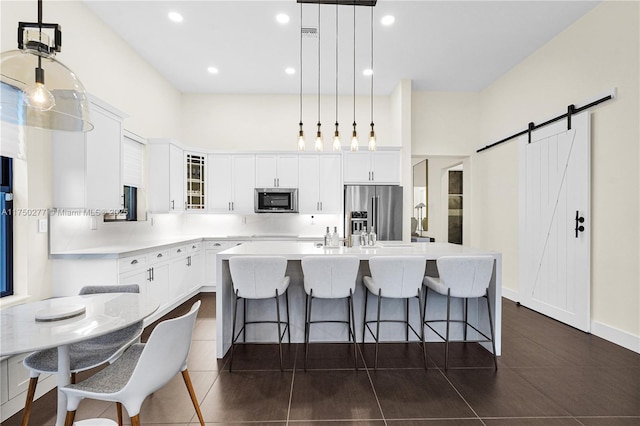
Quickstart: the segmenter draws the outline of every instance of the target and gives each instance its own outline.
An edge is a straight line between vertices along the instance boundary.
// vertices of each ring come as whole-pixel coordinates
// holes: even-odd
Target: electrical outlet
[[[48,230],[48,226],[47,219],[39,219],[38,222],[38,232],[41,233],[46,233]]]
[[[90,229],[93,230],[97,230],[97,217],[95,216],[91,216],[90,219]]]

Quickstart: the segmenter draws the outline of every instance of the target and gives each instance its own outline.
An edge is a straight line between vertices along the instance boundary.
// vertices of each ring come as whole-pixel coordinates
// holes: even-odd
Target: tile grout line
[[[388,426],[388,424],[381,406],[376,389],[374,384],[368,367],[365,360],[364,354],[361,349],[361,345],[356,345],[358,349],[358,352],[363,362],[363,366],[367,375],[373,391],[376,402],[378,406],[385,426]]]
[[[292,372],[292,376],[290,388],[290,392],[288,406],[287,410],[286,425],[289,425],[290,419],[290,413],[293,395],[296,371],[297,363],[297,356],[299,348],[296,344],[294,355],[294,363]]]
[[[441,374],[454,390],[466,404],[481,423],[486,426],[486,424],[483,420],[478,414],[455,386],[444,373],[442,369],[436,365],[436,368],[440,374]]]

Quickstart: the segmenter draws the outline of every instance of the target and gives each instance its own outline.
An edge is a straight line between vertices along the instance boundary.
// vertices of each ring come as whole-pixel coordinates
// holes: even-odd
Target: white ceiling
[[[185,93],[270,93],[297,94],[300,89],[300,72],[292,76],[284,73],[286,67],[300,68],[300,6],[295,0],[279,1],[184,1],[107,1],[85,0],[91,10],[179,90]],[[374,46],[375,94],[388,95],[401,79],[412,79],[414,90],[453,91],[481,91],[597,5],[598,1],[421,1],[379,0],[374,9]],[[330,94],[335,92],[335,26],[336,6],[320,6],[321,92]],[[339,6],[339,25],[339,93],[353,94],[353,6]],[[370,63],[370,8],[358,6],[356,10],[356,91],[360,94],[369,94],[370,80],[361,73]],[[303,42],[303,79],[305,93],[316,93],[318,89],[318,40],[306,37]],[[303,5],[303,27],[318,27],[318,5]],[[185,17],[182,23],[171,22],[167,17],[169,11],[177,11]],[[381,25],[380,18],[388,13],[395,16],[395,23],[388,27]],[[292,18],[287,25],[279,24],[274,17],[279,13],[286,13]],[[215,76],[207,72],[209,65],[220,70]]]

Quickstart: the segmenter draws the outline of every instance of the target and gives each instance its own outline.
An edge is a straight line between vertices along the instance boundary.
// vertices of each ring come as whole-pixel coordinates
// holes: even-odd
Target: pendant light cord
[[[354,2],[353,11],[353,125],[355,131],[356,121],[356,108],[355,104],[356,100],[356,73],[355,75],[356,69],[356,25],[356,7]]]
[[[335,61],[336,59],[335,68],[335,77],[336,75],[335,84],[335,104],[336,126],[338,126],[338,45],[339,47],[338,40],[338,33],[339,35],[338,27],[339,29],[338,20],[338,6],[336,3],[336,31],[335,54]]]
[[[302,126],[303,102],[302,96],[303,90],[303,74],[302,70],[303,64],[303,37],[302,33],[303,23],[303,6],[301,2],[300,7],[300,101],[300,126]]]
[[[371,103],[370,107],[371,109],[370,113],[371,117],[371,125],[373,125],[373,99],[374,77],[374,72],[373,74],[374,66],[374,24],[373,26],[374,18],[374,9],[375,8],[371,7],[371,56],[370,54],[371,61],[370,66],[372,74],[371,73],[370,89]]]
[[[320,46],[321,38],[320,23],[321,21],[320,16],[321,14],[320,3],[318,3],[318,28],[317,32],[318,36],[318,130],[320,130],[319,128],[321,120],[320,119],[320,91],[321,71],[321,61]]]

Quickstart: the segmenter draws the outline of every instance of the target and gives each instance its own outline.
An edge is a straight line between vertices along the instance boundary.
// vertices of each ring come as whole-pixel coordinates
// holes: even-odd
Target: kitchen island
[[[232,332],[233,302],[232,282],[228,262],[231,257],[242,256],[276,255],[285,257],[288,261],[286,274],[290,277],[289,293],[291,338],[292,343],[304,342],[304,318],[305,294],[300,260],[306,256],[351,254],[358,256],[361,262],[357,277],[354,301],[357,341],[362,342],[362,326],[365,290],[362,281],[363,276],[370,275],[368,261],[373,256],[379,255],[392,256],[421,255],[427,259],[426,275],[437,276],[436,258],[449,255],[490,255],[495,259],[494,270],[489,288],[495,334],[496,355],[501,354],[501,253],[446,243],[420,243],[380,242],[374,247],[353,247],[325,248],[311,242],[295,242],[276,241],[272,242],[254,242],[233,247],[217,254],[217,275],[216,322],[217,332],[216,349],[218,358],[222,358],[230,348]],[[319,324],[312,329],[310,341],[347,342],[346,325],[330,324]],[[275,304],[272,299],[248,301],[247,321],[266,318],[275,318]],[[343,307],[334,301],[319,301],[314,306],[313,318],[346,318],[346,300]],[[246,327],[246,342],[277,342],[276,328],[267,324]],[[446,298],[430,291],[427,308],[427,319],[446,318]],[[489,330],[486,308],[477,309],[477,300],[469,300],[469,321],[487,334]],[[404,301],[385,299],[382,304],[382,317],[387,318],[403,319],[405,314]],[[398,341],[404,337],[404,326],[397,324],[384,324],[381,328],[381,341]],[[452,299],[451,318],[462,318],[461,300]],[[419,330],[417,301],[412,301],[410,320],[415,329]],[[426,335],[427,341],[440,341],[434,333],[429,331]],[[452,332],[452,338],[459,338],[462,333],[454,328]],[[375,316],[372,309],[369,313],[370,320]],[[239,319],[243,311],[239,303]],[[367,336],[366,342],[372,341],[371,336]],[[490,344],[482,344],[490,350]]]

